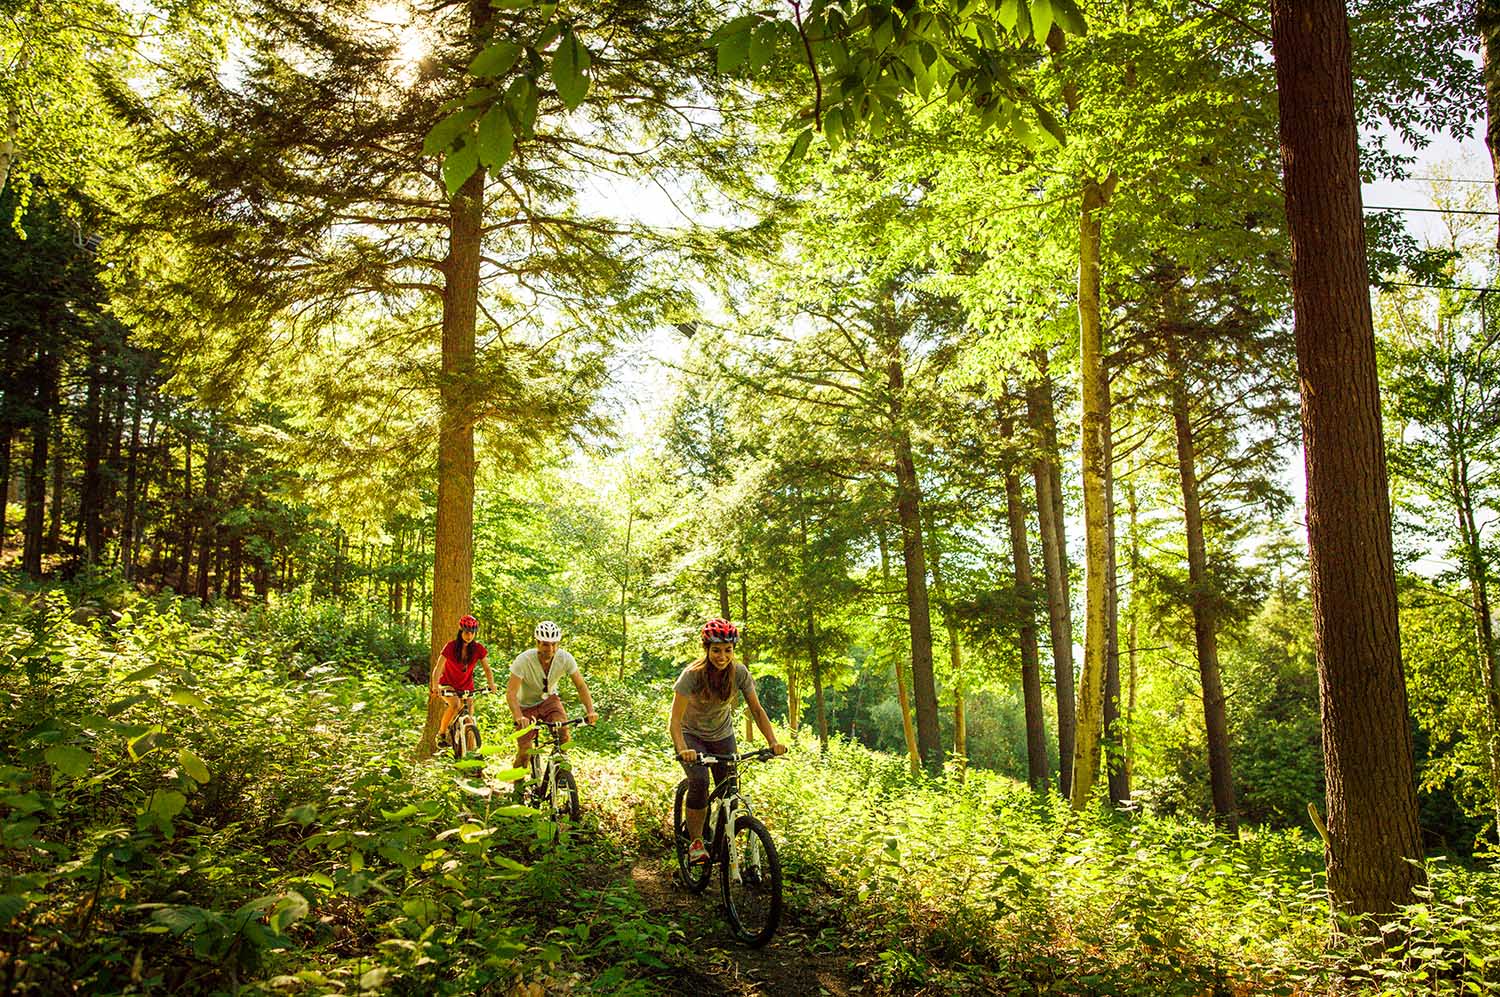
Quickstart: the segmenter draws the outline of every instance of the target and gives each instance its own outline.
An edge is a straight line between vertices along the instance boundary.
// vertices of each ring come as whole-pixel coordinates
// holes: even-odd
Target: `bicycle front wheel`
[[[721,887],[728,920],[734,935],[750,947],[760,947],[768,942],[778,926],[782,908],[782,872],[774,843],[765,826],[753,817],[741,816],[735,823],[728,849],[722,854]]]
[[[711,868],[710,863],[690,864],[687,859],[687,853],[690,842],[686,823],[685,808],[687,790],[689,785],[688,780],[682,780],[676,788],[673,810],[673,830],[674,848],[682,881],[693,893],[700,893],[707,887]]]
[[[474,749],[470,749],[470,733],[473,729],[473,724],[461,716],[450,728],[450,737],[452,744],[452,750],[455,761],[460,761]],[[477,732],[473,735],[477,741]]]
[[[574,778],[568,769],[559,769],[556,774],[556,785],[554,793],[554,809],[555,819],[564,819],[577,824],[581,815],[580,799]]]

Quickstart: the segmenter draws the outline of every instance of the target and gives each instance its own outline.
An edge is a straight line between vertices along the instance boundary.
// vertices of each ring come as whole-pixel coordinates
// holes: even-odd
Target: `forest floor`
[[[666,993],[710,997],[845,997],[866,992],[868,982],[858,970],[858,957],[841,951],[816,951],[815,946],[824,926],[807,922],[794,911],[786,911],[776,934],[766,947],[754,950],[734,942],[721,915],[717,893],[712,884],[702,895],[695,895],[679,883],[667,857],[642,856],[628,863],[628,877],[649,913],[683,931],[686,950],[700,956],[693,964],[674,967],[679,975]]]

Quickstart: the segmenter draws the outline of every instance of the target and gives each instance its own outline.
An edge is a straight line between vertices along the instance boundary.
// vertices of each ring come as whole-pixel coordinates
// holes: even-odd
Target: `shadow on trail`
[[[666,858],[637,857],[629,867],[629,879],[651,915],[682,930],[687,948],[701,956],[696,965],[675,967],[677,978],[666,984],[665,993],[696,997],[821,997],[838,997],[875,992],[844,953],[811,951],[811,937],[794,910],[787,910],[776,936],[763,949],[750,949],[735,943],[723,918],[717,891],[695,896],[676,881],[674,868]]]

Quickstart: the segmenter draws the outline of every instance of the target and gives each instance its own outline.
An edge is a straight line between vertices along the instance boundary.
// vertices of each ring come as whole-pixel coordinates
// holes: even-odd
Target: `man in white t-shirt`
[[[577,691],[589,725],[598,721],[588,687],[573,656],[558,646],[562,635],[557,623],[542,620],[534,629],[535,647],[522,652],[511,663],[506,698],[518,730],[531,727],[536,719],[557,722],[566,721],[567,715],[557,690],[562,677],[569,677]],[[515,768],[527,767],[530,749],[537,737],[536,730],[529,730],[518,739]],[[569,729],[562,730],[562,741],[569,741]]]

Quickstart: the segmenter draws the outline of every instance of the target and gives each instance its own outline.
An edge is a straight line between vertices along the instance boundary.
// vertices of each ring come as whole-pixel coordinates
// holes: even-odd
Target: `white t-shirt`
[[[523,679],[518,698],[521,707],[526,708],[536,705],[549,696],[557,693],[558,684],[563,677],[577,674],[580,670],[576,661],[568,651],[558,648],[555,653],[550,667],[544,675],[535,647],[517,654],[510,667],[510,674]]]

